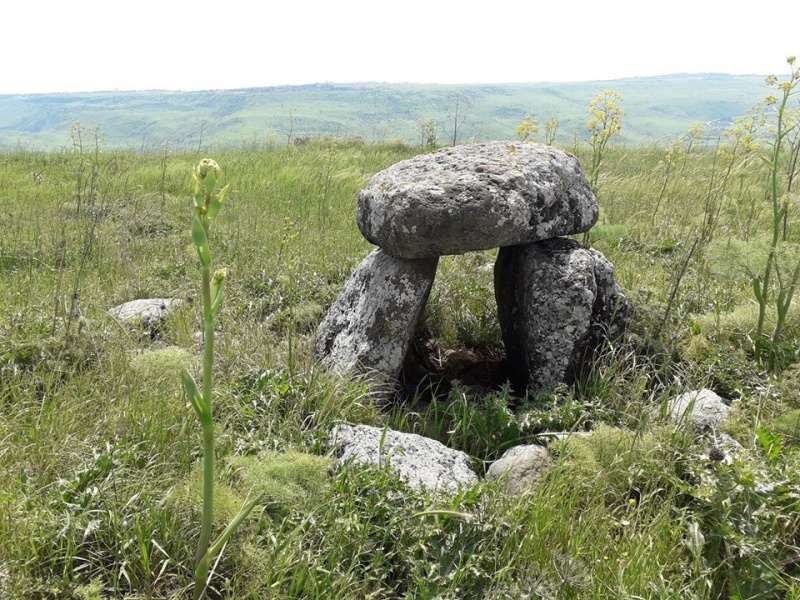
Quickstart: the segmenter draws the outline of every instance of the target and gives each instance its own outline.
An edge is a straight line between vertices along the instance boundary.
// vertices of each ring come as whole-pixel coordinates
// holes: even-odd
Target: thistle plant
[[[230,186],[227,185],[217,192],[217,179],[221,169],[212,159],[202,159],[193,172],[195,216],[192,227],[192,237],[200,262],[203,311],[204,345],[202,391],[186,368],[182,371],[183,384],[186,394],[200,421],[203,441],[203,506],[201,532],[196,554],[194,577],[194,598],[197,600],[203,596],[207,585],[212,562],[255,505],[255,501],[247,503],[240,511],[214,543],[210,543],[214,517],[215,449],[212,403],[212,375],[214,351],[214,326],[215,316],[220,309],[227,272],[221,268],[211,275],[211,255],[208,237],[210,226],[218,214]]]
[[[784,143],[798,125],[797,121],[790,118],[789,100],[797,93],[797,87],[800,83],[800,69],[796,65],[796,57],[786,59],[791,71],[789,81],[779,82],[776,76],[767,77],[766,83],[777,88],[778,96],[771,95],[766,98],[766,104],[774,108],[776,121],[773,136],[768,146],[767,156],[761,156],[768,169],[768,185],[767,194],[772,206],[772,234],[769,253],[763,275],[753,279],[753,289],[759,308],[759,314],[754,343],[754,352],[757,359],[773,369],[777,367],[777,352],[793,296],[800,281],[800,259],[794,266],[788,281],[782,277],[778,262],[779,247],[784,238],[784,221],[789,209],[789,195],[786,184],[782,180],[781,160]],[[771,336],[767,337],[764,332],[767,308],[770,303],[774,303],[777,317],[776,324]],[[777,286],[773,292],[773,283]]]

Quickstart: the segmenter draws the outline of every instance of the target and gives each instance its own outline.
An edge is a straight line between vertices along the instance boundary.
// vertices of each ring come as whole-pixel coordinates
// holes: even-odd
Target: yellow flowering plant
[[[792,56],[787,59],[791,77],[786,81],[780,82],[774,75],[765,79],[768,85],[776,88],[777,96],[771,93],[764,102],[775,111],[774,133],[767,147],[767,153],[762,159],[768,170],[768,185],[767,194],[772,206],[772,234],[769,252],[763,275],[752,279],[753,291],[759,307],[759,316],[754,339],[754,354],[759,361],[772,369],[778,368],[781,361],[781,339],[787,315],[800,279],[800,261],[795,264],[788,279],[781,277],[778,261],[779,247],[786,238],[786,229],[788,225],[789,195],[790,182],[793,178],[795,164],[791,165],[787,175],[788,183],[783,181],[781,163],[785,147],[793,133],[793,144],[797,143],[797,131],[798,123],[789,106],[789,102],[797,93],[797,88],[800,83],[800,69],[796,65],[796,58]],[[766,335],[764,331],[768,304],[774,304],[776,312],[776,324],[771,335]],[[795,154],[793,148],[789,155]]]

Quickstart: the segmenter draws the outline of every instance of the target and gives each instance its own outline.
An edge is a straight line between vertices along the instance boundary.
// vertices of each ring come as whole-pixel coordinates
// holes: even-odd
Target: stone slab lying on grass
[[[152,329],[160,326],[169,313],[183,304],[183,300],[175,299],[156,298],[154,299],[142,299],[130,301],[112,308],[107,312],[122,322],[128,324],[139,324],[145,328]]]
[[[571,384],[604,338],[616,336],[622,329],[627,311],[627,300],[613,277],[613,265],[598,251],[585,248],[574,240],[559,238],[525,245],[501,248],[495,266],[495,291],[501,328],[512,382],[518,390],[544,391],[562,383]]]
[[[331,433],[331,449],[341,465],[352,461],[363,464],[386,465],[411,488],[428,490],[433,493],[456,493],[460,487],[470,486],[478,482],[478,477],[471,468],[468,455],[463,452],[451,449],[435,440],[418,435],[364,425],[340,424]]]
[[[684,393],[671,399],[668,404],[669,415],[676,421],[690,420],[696,430],[714,429],[729,417],[731,410],[728,402],[711,390],[705,388]]]
[[[486,473],[486,481],[498,481],[505,485],[508,491],[515,496],[535,489],[546,471],[555,462],[547,449],[538,445],[519,445],[511,448],[504,453],[501,458],[492,463]]]
[[[520,244],[588,231],[598,218],[597,202],[575,156],[546,145],[523,142],[493,142],[458,146],[402,161],[376,174],[358,197],[358,226],[365,238],[395,256],[406,258],[426,258]]]
[[[319,325],[314,349],[316,357],[337,372],[362,371],[392,382],[398,378],[409,345],[434,281],[438,258],[415,260],[398,259],[377,248],[365,258],[345,285],[342,291]]]

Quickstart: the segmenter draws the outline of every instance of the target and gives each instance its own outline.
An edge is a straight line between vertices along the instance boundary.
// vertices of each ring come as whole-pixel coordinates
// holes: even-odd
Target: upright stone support
[[[318,329],[315,347],[316,357],[340,373],[354,370],[371,373],[379,379],[393,381],[398,378],[409,345],[433,284],[439,257],[413,260],[396,258],[377,248],[365,258],[348,281],[337,299],[325,316]]]
[[[573,240],[558,238],[530,244],[501,248],[495,266],[495,290],[499,317],[512,383],[518,390],[543,391],[561,383],[571,384],[584,366],[585,360],[610,330],[618,330],[627,307],[627,300],[613,279],[613,267],[599,252],[585,248]]]

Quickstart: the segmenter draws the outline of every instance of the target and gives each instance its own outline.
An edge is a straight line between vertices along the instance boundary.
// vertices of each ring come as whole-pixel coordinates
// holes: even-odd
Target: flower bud
[[[214,178],[220,173],[220,169],[216,162],[213,159],[205,158],[201,160],[196,168],[196,174],[199,180],[203,180],[211,173]]]

